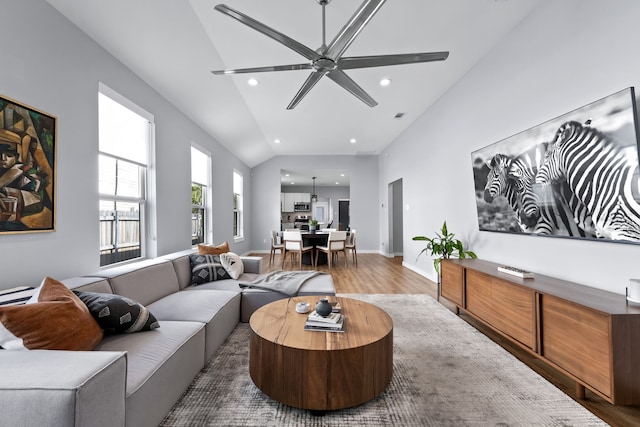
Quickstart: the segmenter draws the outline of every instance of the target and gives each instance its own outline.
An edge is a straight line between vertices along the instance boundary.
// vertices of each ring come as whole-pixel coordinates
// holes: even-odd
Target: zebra
[[[540,215],[540,211],[535,198],[522,192],[527,184],[526,180],[532,180],[546,150],[544,145],[539,145],[518,156],[514,157],[499,153],[493,156],[488,165],[490,169],[484,191],[484,200],[490,204],[497,196],[504,196],[514,212],[521,230],[525,232],[533,232]]]
[[[575,199],[583,206],[593,222],[596,237],[617,240],[640,241],[640,206],[638,194],[638,162],[630,162],[623,149],[619,147],[607,136],[595,128],[583,125],[576,121],[570,121],[561,125],[547,151],[545,160],[536,175],[536,183],[544,185],[565,181],[568,185]]]
[[[491,203],[496,196],[504,196],[515,213],[520,227],[522,231],[535,234],[579,236],[584,237],[593,235],[591,223],[578,200],[574,198],[567,184],[561,183],[550,187],[551,192],[547,196],[546,200],[542,200],[535,184],[536,174],[545,157],[548,144],[544,142],[537,145],[514,158],[503,154],[496,154],[489,163],[490,170],[485,188],[484,197],[485,201]],[[581,218],[580,222],[575,218]]]

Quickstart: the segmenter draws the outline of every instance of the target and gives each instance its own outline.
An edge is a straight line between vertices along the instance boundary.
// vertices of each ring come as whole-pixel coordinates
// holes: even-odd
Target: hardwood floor
[[[358,254],[358,267],[354,266],[349,257],[346,268],[342,256],[331,272],[337,293],[404,294],[427,294],[436,298],[436,284],[420,275],[402,266],[402,257],[388,258],[378,254]],[[640,406],[620,406],[612,405],[587,390],[585,400],[576,399],[576,383],[553,368],[462,312],[460,317],[475,327],[564,392],[590,411],[612,426],[640,426]],[[280,256],[276,255],[274,264],[269,266],[269,254],[253,254],[263,257],[263,273],[282,269]],[[454,305],[441,298],[440,302],[448,308],[454,310]],[[328,266],[318,266],[317,271],[329,272]],[[291,266],[288,261],[284,269],[297,269],[297,265]],[[303,270],[313,270],[313,266],[303,266]]]

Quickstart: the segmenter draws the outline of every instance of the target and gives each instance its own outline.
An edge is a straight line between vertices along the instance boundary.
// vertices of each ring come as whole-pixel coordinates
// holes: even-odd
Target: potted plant
[[[318,221],[315,219],[310,219],[308,222],[309,227],[309,231],[311,232],[315,232],[318,224]]]
[[[424,241],[428,242],[426,247],[418,254],[418,258],[422,253],[426,253],[432,257],[434,257],[433,264],[438,276],[438,300],[440,292],[440,263],[442,259],[457,258],[477,258],[477,256],[473,251],[465,250],[463,243],[459,240],[454,238],[454,234],[448,232],[447,226],[445,221],[439,233],[435,232],[435,237],[416,236],[411,239],[417,241]]]

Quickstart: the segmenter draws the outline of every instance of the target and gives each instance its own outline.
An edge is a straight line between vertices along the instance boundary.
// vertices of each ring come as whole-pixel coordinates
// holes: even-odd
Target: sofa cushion
[[[229,252],[229,246],[227,241],[219,245],[214,245],[198,244],[198,253],[201,254],[218,255],[224,253]]]
[[[104,293],[73,291],[88,308],[93,317],[103,329],[105,333],[128,333],[151,330],[159,327],[159,323],[153,314],[143,305],[129,298],[120,295]]]
[[[151,259],[102,270],[91,276],[103,277],[108,279],[114,293],[125,296],[141,303],[147,306],[151,303],[169,294],[179,291],[178,279],[175,270],[171,261],[164,259]]]
[[[190,261],[192,274],[191,275],[191,284],[200,284],[218,280],[231,279],[231,277],[222,265],[219,255],[194,254],[190,256]]]
[[[47,276],[31,299],[24,305],[0,307],[0,346],[6,349],[40,349],[63,350],[92,350],[101,340],[103,336],[103,331],[91,315],[89,311],[79,298],[62,283]]]
[[[85,276],[83,277],[74,277],[62,280],[60,281],[63,283],[70,289],[76,291],[82,291],[104,293],[113,293],[113,292],[109,283],[108,280],[102,277],[97,277]]]
[[[106,336],[95,349],[101,351],[127,351],[126,414],[126,426],[159,426],[162,420],[203,367],[205,360],[205,328],[201,322],[173,321],[160,321],[160,328],[135,334],[115,334]]]
[[[236,284],[236,290],[227,291],[223,290],[202,290],[195,292],[181,291],[167,296],[151,304],[148,308],[153,311],[162,324],[166,321],[193,321],[205,324],[206,332],[205,360],[208,360],[236,326],[240,319],[241,295]],[[224,280],[211,283],[219,283],[236,282],[232,280]]]
[[[238,279],[240,275],[244,272],[244,265],[242,259],[236,254],[232,252],[227,252],[229,253],[220,254],[220,260],[223,267],[231,277],[233,279]]]
[[[86,427],[111,426],[125,426],[125,395],[127,364],[125,352],[70,351],[30,350],[32,351],[0,351],[0,426],[78,426]]]

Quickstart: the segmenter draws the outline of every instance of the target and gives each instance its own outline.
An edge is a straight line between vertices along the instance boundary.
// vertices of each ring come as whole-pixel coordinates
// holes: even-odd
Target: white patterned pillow
[[[243,262],[240,257],[236,254],[232,252],[228,252],[220,255],[220,260],[223,267],[233,279],[238,279],[240,275],[244,272],[244,266]]]

